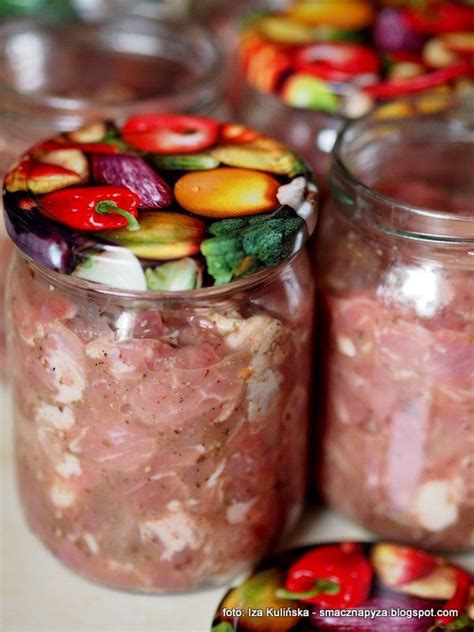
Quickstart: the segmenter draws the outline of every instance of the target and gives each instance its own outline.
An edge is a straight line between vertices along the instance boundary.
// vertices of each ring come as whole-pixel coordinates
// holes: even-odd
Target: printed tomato
[[[135,148],[148,152],[162,154],[173,154],[194,153],[209,148],[217,141],[219,129],[219,123],[213,120],[202,117],[181,115],[156,114],[158,115],[143,115],[130,117],[122,129],[122,136],[126,143]]]

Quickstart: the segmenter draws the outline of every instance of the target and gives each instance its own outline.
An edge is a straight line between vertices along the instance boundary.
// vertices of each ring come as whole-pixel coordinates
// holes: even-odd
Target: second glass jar
[[[331,178],[332,197],[323,213],[317,244],[319,280],[326,320],[326,410],[324,414],[321,479],[324,495],[332,505],[381,535],[445,549],[460,550],[473,546],[474,538],[472,519],[474,492],[472,471],[473,405],[472,379],[474,367],[472,298],[474,294],[472,259],[474,216],[471,166],[474,159],[473,114],[467,105],[452,103],[440,114],[383,120],[376,113],[348,126],[338,142]]]

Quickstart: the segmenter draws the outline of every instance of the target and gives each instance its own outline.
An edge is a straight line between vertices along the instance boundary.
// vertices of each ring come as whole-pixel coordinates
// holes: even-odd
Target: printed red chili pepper
[[[57,191],[41,196],[38,208],[39,212],[49,218],[76,230],[95,231],[120,228],[126,228],[131,231],[139,229],[139,224],[137,220],[140,198],[134,193],[124,187],[114,186],[99,186],[101,187],[71,188]]]
[[[357,607],[366,601],[370,593],[373,572],[370,563],[366,558],[360,545],[352,543],[323,546],[307,553],[290,567],[284,589],[277,591],[278,598],[294,599],[328,608],[346,608]]]
[[[403,79],[391,82],[383,82],[364,87],[364,91],[376,98],[383,100],[418,92],[440,85],[442,85],[460,76],[468,75],[471,69],[469,62],[462,61],[447,68],[431,72],[411,78]]]
[[[144,151],[161,154],[170,154],[193,153],[206,149],[216,143],[219,130],[219,123],[213,120],[197,116],[158,114],[160,115],[139,115],[131,117],[123,126],[122,135],[126,143],[133,147]]]
[[[473,582],[473,576],[461,569],[457,569],[457,579],[455,592],[452,598],[446,602],[442,609],[445,610],[454,610],[459,613],[455,616],[441,616],[436,619],[438,623],[449,624],[456,620],[466,609],[466,605],[471,585]]]
[[[430,2],[425,7],[419,8],[411,7],[404,9],[404,14],[410,27],[419,32],[429,34],[437,34],[453,32],[468,31],[474,28],[474,8],[457,4],[442,2]]]

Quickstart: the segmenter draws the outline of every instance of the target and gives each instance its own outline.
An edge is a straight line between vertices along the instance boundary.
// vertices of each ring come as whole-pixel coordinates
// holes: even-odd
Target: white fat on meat
[[[339,352],[348,357],[352,358],[356,356],[357,352],[356,348],[353,342],[348,336],[339,335],[336,340],[337,347]]]
[[[257,502],[258,498],[254,498],[250,500],[245,502],[233,502],[228,508],[226,512],[226,518],[228,523],[233,524],[237,524],[243,522],[246,518],[249,511],[254,505]]]
[[[201,545],[203,540],[198,528],[196,521],[186,512],[179,511],[177,512],[172,512],[161,518],[154,519],[141,522],[139,526],[140,535],[143,542],[154,543],[158,542],[163,546],[163,551],[160,557],[165,561],[171,561],[174,555],[188,549],[197,550]]]
[[[85,532],[82,537],[87,546],[89,550],[93,555],[97,555],[99,552],[99,546],[96,538],[93,534],[89,532]]]
[[[61,476],[65,478],[69,478],[75,476],[81,476],[82,472],[80,461],[77,457],[72,454],[65,453],[63,458],[60,462],[55,465],[55,471]]]
[[[207,487],[215,487],[221,475],[225,468],[226,462],[224,459],[217,467],[215,471],[211,474],[206,483]]]
[[[254,419],[263,414],[278,400],[279,385],[283,381],[283,377],[279,371],[275,371],[269,368],[252,373],[247,382],[248,412],[250,419]]]
[[[76,490],[65,482],[61,481],[57,481],[51,486],[50,491],[50,498],[52,503],[57,507],[63,509],[71,507],[75,502],[77,494]]]
[[[42,403],[37,409],[35,415],[35,419],[38,424],[44,424],[49,425],[58,430],[66,430],[71,428],[75,423],[74,411],[69,406],[58,406]]]
[[[112,375],[118,379],[133,377],[140,368],[145,358],[151,357],[152,351],[150,347],[137,349],[133,350],[126,346],[121,347],[119,343],[112,343],[103,339],[96,339],[85,346],[85,354],[91,358],[106,361]]]
[[[452,480],[432,480],[427,482],[420,486],[415,496],[414,511],[420,525],[424,528],[430,531],[435,532],[441,531],[456,523],[458,519],[459,513],[460,490],[461,486],[458,479]]]
[[[226,343],[232,350],[251,353],[250,368],[250,373],[246,380],[248,392],[248,413],[251,420],[263,414],[278,401],[279,387],[283,379],[281,373],[273,368],[277,364],[283,361],[288,352],[288,348],[285,342],[285,329],[279,320],[260,314],[244,319],[237,316],[229,318],[218,314],[213,314],[211,318],[221,335],[225,337]]]
[[[82,400],[83,393],[86,385],[85,373],[83,368],[79,363],[75,361],[72,355],[64,353],[60,348],[47,356],[47,361],[52,372],[53,378],[53,384],[56,391],[55,400],[61,404],[68,404]]]

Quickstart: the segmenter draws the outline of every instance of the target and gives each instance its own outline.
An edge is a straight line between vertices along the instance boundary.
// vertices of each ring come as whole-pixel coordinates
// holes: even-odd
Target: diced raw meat
[[[130,424],[125,423],[112,425],[100,423],[94,426],[89,427],[77,446],[78,450],[85,455],[88,461],[92,460],[102,469],[123,472],[131,472],[144,465],[149,461],[155,452],[156,446],[154,439],[147,434],[145,430]]]
[[[66,293],[27,273],[28,264],[19,261],[16,277],[23,280],[10,286],[13,327],[11,344],[17,429],[17,455],[21,496],[32,528],[56,555],[79,573],[114,586],[145,591],[183,590],[229,580],[255,563],[297,517],[303,504],[307,421],[307,387],[311,354],[310,335],[313,298],[307,258],[294,260],[293,293],[277,281],[252,303],[239,291],[238,299],[195,309],[169,308],[160,312],[153,304],[127,309],[121,301],[79,293],[71,300]]]
[[[322,486],[326,496],[332,504],[386,536],[419,541],[426,546],[439,544],[456,548],[469,547],[474,539],[471,521],[468,517],[474,509],[474,486],[468,462],[473,449],[474,421],[472,414],[474,403],[474,342],[470,321],[451,329],[423,321],[419,316],[384,302],[378,294],[365,291],[326,296],[331,345],[327,358],[327,410],[324,428]]]

